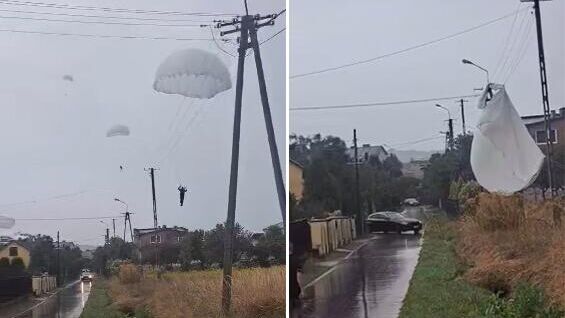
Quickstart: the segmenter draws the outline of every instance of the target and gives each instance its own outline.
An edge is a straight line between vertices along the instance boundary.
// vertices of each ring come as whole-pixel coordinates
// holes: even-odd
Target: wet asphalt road
[[[43,302],[32,308],[22,311],[22,313],[12,317],[23,318],[78,318],[82,312],[82,311],[90,293],[91,283],[78,281],[69,285],[58,293],[48,298]]]
[[[317,317],[349,317],[353,318],[362,317],[397,318],[413,272],[418,260],[421,242],[421,236],[407,232],[403,234],[373,234],[373,239],[350,257],[338,265],[329,273],[303,291],[303,303],[301,308],[293,312],[292,318],[302,317],[306,318]]]

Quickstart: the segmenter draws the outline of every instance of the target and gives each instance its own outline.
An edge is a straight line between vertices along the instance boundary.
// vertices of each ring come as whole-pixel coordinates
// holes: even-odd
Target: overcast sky
[[[542,114],[541,93],[534,16],[526,10],[518,15],[504,55],[503,51],[514,16],[455,38],[377,61],[332,72],[290,80],[290,107],[301,107],[370,102],[382,102],[475,94],[473,89],[484,86],[485,73],[471,66],[462,64],[461,59],[466,58],[488,69],[494,82],[501,82],[516,64],[515,71],[506,83],[507,90],[520,115]],[[294,75],[340,65],[385,54],[456,33],[508,14],[518,9],[519,0],[432,1],[357,1],[311,0],[307,1],[292,1],[290,7],[290,75]],[[290,132],[308,135],[316,133],[336,135],[351,143],[352,129],[357,127],[360,143],[383,144],[393,145],[433,137],[446,130],[447,113],[434,107],[435,101],[417,104],[386,106],[358,109],[290,112]],[[554,109],[565,106],[565,39],[563,35],[565,5],[563,1],[542,1],[543,32],[548,73],[550,103]],[[444,139],[438,139],[397,148],[425,150],[444,149]],[[467,128],[472,129],[478,117],[475,98],[468,98],[466,109]],[[439,102],[449,108],[455,120],[455,133],[461,133],[460,110],[455,100]],[[525,47],[522,61],[517,63],[522,42]],[[523,40],[530,25],[531,29],[527,42]],[[502,70],[495,73],[498,64]],[[521,4],[520,8],[525,8],[528,4]]]
[[[217,54],[230,69],[235,88],[236,59],[219,51],[214,42],[134,39],[104,39],[0,32],[3,48],[0,52],[0,92],[2,112],[0,128],[2,179],[0,186],[0,214],[20,218],[44,218],[112,216],[124,211],[124,207],[112,199],[116,196],[129,204],[134,227],[153,227],[150,179],[144,168],[151,166],[161,169],[156,172],[157,203],[160,225],[209,229],[226,218],[233,120],[234,88],[209,100],[192,100],[179,96],[156,93],[152,88],[155,72],[159,64],[171,53],[184,48],[201,48]],[[260,99],[254,61],[251,55],[247,60],[243,102],[238,202],[235,220],[250,230],[259,231],[266,226],[281,221]],[[0,29],[52,32],[156,37],[211,38],[209,28],[101,25],[8,19],[0,17]],[[281,162],[285,157],[285,31],[262,46],[262,57]],[[73,1],[71,5],[192,12],[243,13],[242,1],[171,0],[166,2],[124,0],[118,1],[84,1]],[[0,234],[20,232],[54,235],[60,229],[63,239],[89,244],[102,244],[105,225],[95,220],[54,222],[18,221],[11,231],[0,230]],[[91,15],[121,15],[102,11],[47,8],[1,4],[0,9]],[[250,13],[275,13],[286,7],[283,0],[264,1],[249,1]],[[2,12],[0,16],[20,16],[55,19],[101,21],[93,18]],[[128,137],[105,138],[106,131],[114,124],[128,125],[132,134]],[[165,19],[212,20],[190,16],[141,15],[129,12],[120,16]],[[273,27],[264,27],[259,33],[261,41],[286,26],[284,14]],[[186,185],[189,190],[184,207],[179,207],[177,186]],[[153,20],[110,20],[129,23],[166,23]],[[221,43],[226,50],[235,53],[234,43]],[[118,220],[117,232],[123,234],[123,220]],[[62,78],[67,74],[73,77],[73,82]]]

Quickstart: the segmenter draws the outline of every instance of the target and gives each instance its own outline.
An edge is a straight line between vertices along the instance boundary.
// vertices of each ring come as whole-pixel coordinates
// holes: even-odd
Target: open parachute
[[[124,136],[128,136],[130,135],[130,131],[128,127],[124,125],[113,125],[106,133],[106,137]]]
[[[230,89],[232,85],[229,70],[216,55],[199,49],[186,49],[174,53],[167,57],[160,65],[157,70],[153,87],[155,91],[168,94],[178,94],[187,97],[203,99],[209,99],[222,92]]]
[[[503,85],[489,84],[479,101],[478,107],[482,112],[479,119],[472,143],[470,160],[472,169],[479,184],[489,191],[507,195],[522,190],[534,182],[542,166],[545,157],[530,135],[513,105]],[[489,89],[498,90],[488,102],[487,98]]]
[[[15,224],[15,219],[5,216],[0,215],[0,229],[8,229],[12,228]]]

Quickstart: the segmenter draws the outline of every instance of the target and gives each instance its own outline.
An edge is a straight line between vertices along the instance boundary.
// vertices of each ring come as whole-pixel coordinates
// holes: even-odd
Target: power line
[[[474,94],[472,95],[455,96],[445,97],[441,97],[421,99],[407,100],[398,101],[380,102],[359,103],[355,104],[347,104],[335,105],[319,106],[299,107],[291,108],[288,110],[293,111],[303,111],[316,110],[339,109],[357,108],[366,107],[384,106],[391,105],[395,105],[417,103],[447,100],[455,99],[477,97],[481,94]]]
[[[35,204],[39,202],[48,201],[66,198],[68,197],[72,197],[76,196],[81,195],[88,192],[89,191],[80,191],[76,192],[64,194],[52,196],[41,199],[34,200],[30,200],[12,203],[5,204],[1,204],[0,207],[4,208],[6,207],[10,207],[20,205],[31,204]]]
[[[212,26],[209,26],[211,35],[214,42],[216,46],[219,50],[227,55],[228,55],[234,58],[236,57],[235,55],[229,52],[222,47],[220,46],[215,37],[214,34]]]
[[[269,41],[286,30],[286,27],[284,28],[273,34],[273,35],[259,43],[261,45]]]
[[[125,8],[100,7],[90,6],[74,6],[66,4],[23,1],[11,0],[0,0],[1,3],[8,5],[42,7],[73,10],[95,11],[114,12],[127,13],[144,14],[167,15],[176,15],[199,16],[207,17],[226,16],[238,16],[238,13],[223,13],[201,12],[192,12],[170,11],[148,10]]]
[[[422,43],[389,53],[371,58],[341,65],[304,73],[293,75],[290,76],[290,79],[300,78],[304,77],[338,70],[362,64],[368,63],[389,57],[400,54],[404,53],[434,44],[450,39],[454,38],[473,31],[492,24],[512,16],[516,14],[516,11],[511,13],[503,16],[483,23],[478,25],[450,35],[426,42]],[[529,9],[529,7],[519,10],[520,11],[527,9]]]
[[[420,139],[413,141],[400,143],[388,145],[390,147],[394,147],[403,146],[412,145],[423,142],[428,141],[440,139],[444,139],[446,137],[442,136],[433,136],[435,137],[431,137]]]
[[[107,219],[118,218],[122,216],[100,216],[98,217],[72,217],[52,218],[17,218],[14,220],[19,221],[57,221],[76,220],[90,220]]]
[[[518,1],[518,5],[517,10],[514,16],[510,29],[504,43],[500,58],[496,65],[496,67],[493,73],[493,78],[496,78],[498,72],[501,65],[502,61],[506,56],[506,50],[507,52],[509,42],[512,37],[516,21],[520,11],[517,11],[519,10],[522,3]]]
[[[517,50],[519,55],[520,48],[518,47],[520,43],[520,38],[523,38],[528,29],[529,23],[533,20],[526,22],[528,14],[524,14],[520,22],[516,35],[512,40],[510,44],[509,49],[508,55],[506,55],[504,61],[501,66],[497,75],[501,75],[509,70],[506,69],[507,63],[510,69],[512,67],[509,63],[512,55],[512,51]]]
[[[41,31],[19,30],[9,29],[0,29],[0,32],[16,33],[25,34],[47,35],[58,36],[73,36],[78,37],[101,38],[131,39],[161,40],[187,41],[214,41],[210,38],[182,38],[162,37],[154,36],[156,37],[142,36],[113,35],[103,34],[72,33],[55,32]]]
[[[20,10],[0,9],[0,12],[18,13],[31,14],[48,15],[57,16],[82,17],[88,18],[111,19],[131,20],[146,21],[152,21],[175,22],[180,22],[187,23],[185,22],[206,23],[212,23],[212,20],[197,20],[175,19],[171,19],[140,17],[122,17],[118,16],[96,15],[79,14],[41,11],[30,11]]]
[[[123,22],[101,21],[96,21],[74,20],[55,19],[43,18],[30,17],[12,16],[0,16],[0,19],[7,19],[30,20],[36,21],[57,22],[70,23],[93,24],[115,25],[136,26],[146,26],[169,27],[200,27],[207,26],[204,24],[169,24],[147,23],[131,23]]]
[[[519,49],[517,59],[513,66],[510,67],[509,72],[505,78],[503,82],[504,83],[506,83],[511,77],[520,64],[526,53],[529,46],[532,43],[528,41],[530,38],[530,34],[534,24],[533,25],[533,21],[530,25],[526,34]]]

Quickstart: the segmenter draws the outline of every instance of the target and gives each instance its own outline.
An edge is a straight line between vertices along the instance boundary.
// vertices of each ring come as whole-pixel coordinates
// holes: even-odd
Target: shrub
[[[140,282],[141,278],[141,274],[135,265],[131,264],[124,264],[120,265],[119,273],[119,277],[120,283],[125,284],[131,284]]]
[[[10,263],[9,259],[7,257],[4,257],[0,258],[0,268],[5,268],[9,267]]]
[[[14,257],[11,261],[11,267],[18,269],[25,269],[25,265],[22,258],[18,257]]]
[[[498,230],[507,230],[518,229],[523,222],[525,218],[523,199],[519,195],[509,196],[503,196],[495,194],[485,193],[481,193],[478,197],[478,202],[473,218],[480,228],[486,231],[491,232]]]
[[[491,298],[484,311],[484,317],[489,318],[513,318],[528,317],[551,318],[559,318],[565,316],[565,312],[555,307],[551,307],[547,305],[543,291],[528,284],[519,284],[516,289],[512,298],[510,299],[506,299],[495,296]]]

